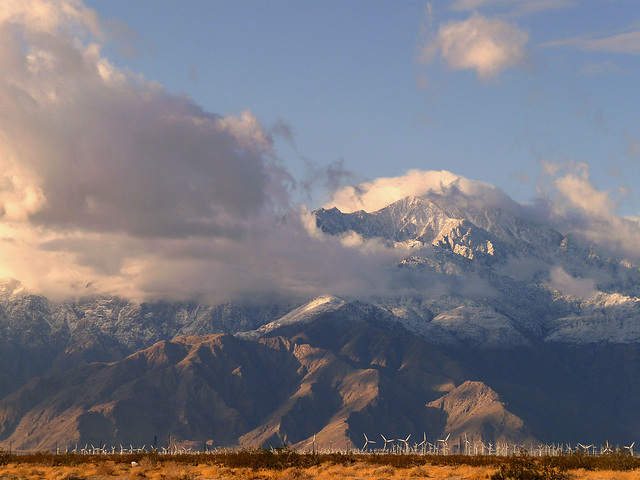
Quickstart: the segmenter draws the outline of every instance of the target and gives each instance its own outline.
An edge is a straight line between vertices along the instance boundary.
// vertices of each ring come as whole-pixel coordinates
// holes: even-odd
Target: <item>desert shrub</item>
[[[279,480],[301,480],[305,479],[309,477],[305,470],[298,467],[294,467],[284,470]]]
[[[115,465],[113,461],[105,461],[107,462],[103,462],[97,466],[97,473],[102,476],[112,476],[115,474],[116,470]]]
[[[568,478],[564,473],[557,469],[541,462],[535,462],[532,458],[526,457],[517,457],[499,466],[499,470],[490,476],[490,480],[564,480]]]
[[[12,455],[7,452],[4,450],[0,449],[0,465],[5,465],[11,462],[12,460]]]
[[[283,470],[296,467],[299,468],[308,468],[314,466],[320,465],[321,461],[319,455],[309,454],[301,454],[289,449],[278,449],[274,450],[260,449],[254,450],[247,450],[217,453],[206,456],[208,462],[218,465],[234,468],[266,469],[279,470]],[[196,460],[202,463],[202,457],[197,457]]]
[[[91,464],[105,474],[118,465],[131,465],[132,460],[145,468],[159,468],[170,463],[184,466],[209,465],[224,468],[245,468],[253,470],[291,470],[291,474],[297,470],[324,465],[372,465],[379,468],[412,469],[428,465],[445,466],[493,467],[499,469],[494,475],[493,480],[556,480],[565,478],[561,472],[572,470],[609,470],[618,471],[640,469],[640,457],[631,456],[627,450],[619,450],[606,455],[592,456],[579,453],[550,457],[532,457],[523,452],[518,456],[500,457],[496,456],[432,455],[425,456],[416,454],[397,455],[393,454],[321,453],[300,453],[287,448],[272,450],[259,449],[249,450],[219,450],[201,454],[160,455],[153,452],[104,455],[82,455],[69,453],[57,455],[50,452],[37,452],[21,455],[10,454],[0,449],[0,465],[12,464],[74,467]]]
[[[431,455],[405,454],[401,455],[391,454],[372,454],[374,455],[356,456],[357,460],[370,464],[377,465],[387,465],[396,468],[404,469],[417,467],[425,465],[452,466],[456,466],[465,465],[478,467],[495,466],[499,465],[504,459],[503,457],[487,456],[442,455]]]

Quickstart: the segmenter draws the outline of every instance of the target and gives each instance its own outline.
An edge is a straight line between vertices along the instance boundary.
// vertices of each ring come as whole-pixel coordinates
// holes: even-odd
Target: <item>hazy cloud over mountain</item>
[[[640,259],[640,223],[635,219],[621,217],[616,212],[615,192],[601,191],[590,181],[588,165],[580,162],[569,162],[564,164],[546,163],[543,166],[544,173],[540,201],[551,209],[547,213],[549,220],[556,223],[558,228],[583,235],[610,254],[622,257],[629,257],[635,261]]]
[[[476,200],[484,204],[498,208],[516,209],[518,205],[499,189],[488,184],[471,180],[447,171],[431,171],[411,170],[403,176],[377,179],[353,186],[349,186],[336,191],[327,206],[334,206],[346,213],[361,210],[369,212],[378,210],[396,201],[409,196],[420,196],[428,194],[450,194],[456,191],[461,192],[467,201]]]

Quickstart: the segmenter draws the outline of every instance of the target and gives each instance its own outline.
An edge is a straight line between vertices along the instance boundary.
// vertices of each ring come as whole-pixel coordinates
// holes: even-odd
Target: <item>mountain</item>
[[[550,226],[539,222],[521,206],[507,209],[477,207],[476,202],[462,201],[457,197],[449,200],[437,194],[423,197],[406,197],[374,213],[358,212],[345,214],[336,209],[319,209],[315,214],[318,228],[328,234],[338,236],[353,232],[365,238],[379,238],[393,245],[409,246],[413,251],[398,266],[407,270],[409,280],[436,283],[442,287],[434,296],[427,286],[418,284],[427,295],[419,291],[400,301],[411,305],[395,307],[404,321],[426,335],[439,337],[441,341],[463,341],[481,344],[494,343],[515,345],[538,340],[550,342],[589,343],[606,339],[614,343],[636,343],[640,338],[640,268],[625,258],[606,257],[597,247],[572,233],[562,234]],[[397,298],[380,300],[383,306],[399,303]],[[487,340],[486,334],[497,336]]]
[[[491,442],[494,446],[498,443],[519,444],[529,444],[537,440],[533,437],[522,419],[508,411],[508,406],[501,401],[498,394],[482,382],[474,381],[466,381],[461,385],[437,400],[431,402],[426,405],[446,412],[447,420],[445,430],[452,439],[459,439],[464,435],[466,440],[474,444],[476,435],[484,442]],[[461,449],[464,450],[464,442]]]
[[[29,294],[18,281],[10,279],[0,283],[0,353],[8,360],[0,373],[0,399],[34,376],[53,371],[60,371],[93,362],[107,362],[116,361],[163,340],[168,340],[181,335],[202,335],[235,332],[253,328],[277,318],[291,308],[287,306],[266,306],[257,307],[226,304],[214,306],[180,303],[151,303],[137,304],[113,297],[93,297],[63,302],[54,302],[40,296]]]
[[[420,340],[383,330],[349,316],[351,312],[334,312],[302,333],[297,328],[288,334],[246,341],[230,335],[176,337],[172,342],[163,341],[116,362],[91,364],[33,380],[0,401],[1,436],[16,448],[41,449],[50,447],[53,439],[60,445],[91,444],[150,443],[154,436],[166,441],[170,436],[218,445],[240,444],[248,446],[294,444],[302,446],[316,434],[319,442],[342,447],[359,443],[363,428],[373,436],[383,415],[385,431],[399,434],[407,430],[417,432],[429,425],[431,430],[441,431],[441,412],[426,407],[424,402],[440,397],[443,385],[450,386],[455,380],[441,369],[443,354],[430,348]],[[389,408],[395,408],[397,413],[389,415]]]
[[[344,213],[335,208],[313,211],[316,226],[323,235],[339,238],[355,235],[404,256],[391,269],[379,273],[390,280],[388,292],[356,297],[327,294],[288,305],[206,305],[160,302],[138,304],[114,297],[94,297],[56,302],[30,293],[16,279],[0,283],[0,353],[4,367],[0,373],[0,447],[43,449],[89,443],[150,445],[156,437],[160,445],[175,442],[214,446],[292,445],[305,450],[315,438],[317,446],[329,448],[363,447],[365,433],[370,440],[426,437],[432,443],[449,435],[451,447],[466,441],[499,442],[627,443],[640,437],[640,373],[640,269],[628,258],[617,258],[574,232],[549,223],[526,206],[514,204],[491,205],[459,193],[407,197],[375,212]]]
[[[552,228],[525,219],[521,208],[511,207],[517,211],[509,211],[495,207],[481,208],[475,205],[460,205],[460,198],[448,198],[437,195],[427,195],[422,197],[407,197],[375,212],[369,213],[362,211],[351,213],[342,213],[336,207],[328,210],[321,208],[314,212],[318,226],[324,232],[333,235],[338,235],[351,231],[356,232],[366,238],[380,238],[396,242],[406,242],[415,241],[425,244],[431,243],[445,247],[468,258],[473,258],[473,250],[488,256],[505,254],[504,249],[494,248],[494,244],[502,244],[517,252],[529,252],[544,253],[555,248],[562,242],[563,236]]]

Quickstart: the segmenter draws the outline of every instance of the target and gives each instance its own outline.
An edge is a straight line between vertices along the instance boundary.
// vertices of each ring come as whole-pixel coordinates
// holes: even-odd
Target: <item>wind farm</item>
[[[610,456],[614,454],[637,458],[633,451],[634,441],[629,445],[611,445],[607,439],[600,445],[577,443],[573,445],[569,443],[558,443],[544,444],[531,442],[526,444],[499,442],[494,444],[490,442],[486,443],[472,439],[468,440],[466,434],[455,443],[449,444],[449,436],[429,442],[425,432],[421,442],[409,442],[411,435],[398,439],[387,439],[380,433],[384,445],[379,446],[363,432],[363,444],[361,449],[349,444],[344,447],[318,444],[315,433],[311,441],[302,448],[297,448],[284,444],[274,447],[258,449],[247,449],[227,447],[210,447],[206,444],[198,445],[193,442],[169,444],[161,446],[144,445],[140,446],[128,445],[85,444],[63,449],[54,446],[50,453],[56,455],[94,455],[101,456],[151,454],[165,456],[192,455],[216,455],[224,453],[266,451],[276,454],[287,452],[316,455],[398,455],[421,456],[471,456],[514,457],[525,456],[542,458],[547,457],[578,456],[593,457]],[[8,450],[6,454],[30,454],[35,452]]]
[[[574,446],[567,444],[532,445],[484,444],[462,439],[449,447],[445,441],[428,442],[425,433],[422,442],[410,443],[408,436],[397,441],[385,439],[388,444],[375,449],[368,435],[362,434],[364,441],[363,448],[334,449],[318,447],[314,444],[306,451],[297,451],[287,447],[265,449],[195,448],[176,445],[170,447],[83,445],[67,451],[29,453],[1,452],[0,457],[0,476],[20,476],[27,472],[38,472],[39,478],[57,478],[64,475],[80,478],[148,478],[160,480],[172,475],[191,478],[258,478],[286,479],[293,475],[319,480],[349,477],[355,475],[365,479],[409,478],[422,477],[444,480],[454,478],[463,480],[492,479],[583,480],[599,478],[614,478],[618,480],[637,480],[640,459],[632,454],[632,445],[615,447],[606,442],[598,446],[578,444]]]

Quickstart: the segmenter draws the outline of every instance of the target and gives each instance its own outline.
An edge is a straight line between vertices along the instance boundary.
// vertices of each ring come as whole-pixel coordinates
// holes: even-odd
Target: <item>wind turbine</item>
[[[365,451],[369,443],[374,444],[377,442],[369,440],[366,434],[364,434],[365,439],[365,443],[362,449],[364,451]]]
[[[623,448],[627,449],[632,457],[633,457],[633,447],[635,443],[635,441],[629,446],[624,446]]]
[[[314,433],[312,441],[308,443],[305,447],[307,447],[310,445],[312,445],[312,453],[315,454],[316,452],[316,434]]]
[[[578,447],[579,447],[585,451],[583,452],[587,455],[589,455],[589,449],[594,446],[591,444],[587,446],[580,443],[578,443]]]
[[[425,452],[427,440],[426,437],[426,432],[423,432],[423,441],[416,445],[416,450],[418,447],[422,447],[422,453],[424,456]]]
[[[450,432],[444,439],[439,439],[436,441],[444,443],[443,444],[443,452],[446,456],[448,448],[448,443],[447,443],[450,436]]]
[[[400,439],[398,440],[404,443],[405,443],[405,453],[409,453],[409,450],[408,441],[411,436],[411,434],[410,434],[405,438],[407,439]]]
[[[382,439],[384,440],[383,453],[386,451],[386,445],[389,443],[394,441],[394,439],[391,439],[389,440],[385,438],[387,437],[383,437],[385,436],[381,434]]]

